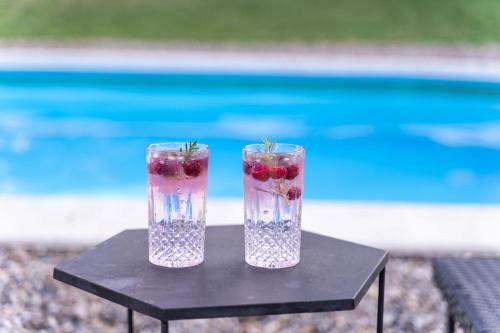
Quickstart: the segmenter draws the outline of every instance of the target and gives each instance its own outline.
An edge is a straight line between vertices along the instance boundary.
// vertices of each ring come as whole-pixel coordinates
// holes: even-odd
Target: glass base
[[[149,229],[149,260],[152,264],[165,267],[179,268],[196,266],[202,263],[204,259],[205,221],[196,221],[174,220],[170,222],[161,221],[160,223],[150,222]]]
[[[186,261],[181,262],[179,261],[169,261],[158,259],[150,256],[149,261],[150,263],[155,265],[158,266],[170,268],[184,268],[193,267],[201,264],[204,260],[204,258],[198,259],[200,260]]]
[[[297,265],[300,260],[300,244],[301,234],[299,221],[284,220],[279,223],[247,220],[245,224],[245,260],[248,264],[256,267],[276,269],[289,267]]]
[[[300,261],[299,259],[291,261],[273,262],[252,260],[252,258],[246,258],[245,260],[247,264],[256,267],[270,269],[276,269],[287,268],[292,267],[298,264]]]

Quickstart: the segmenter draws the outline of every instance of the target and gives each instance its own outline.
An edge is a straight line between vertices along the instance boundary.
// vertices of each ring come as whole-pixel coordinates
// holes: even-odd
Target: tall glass
[[[147,151],[149,221],[149,260],[152,264],[168,267],[188,267],[202,263],[204,258],[205,221],[208,162],[209,153],[208,146],[190,143],[157,143],[148,146]]]
[[[304,150],[301,146],[277,143],[270,146],[262,144],[253,144],[245,146],[243,150],[245,233],[245,259],[247,263],[253,266],[268,268],[283,268],[296,265],[300,260],[301,230],[301,220],[303,185],[304,160],[305,154]]]

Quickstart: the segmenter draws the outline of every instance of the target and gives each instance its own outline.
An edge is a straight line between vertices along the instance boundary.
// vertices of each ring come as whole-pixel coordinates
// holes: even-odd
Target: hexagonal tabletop
[[[164,321],[170,320],[309,312],[344,310],[354,309],[387,262],[387,252],[377,249],[303,231],[301,261],[296,267],[276,270],[261,269],[247,265],[244,260],[244,234],[242,226],[217,226],[206,228],[206,239],[205,262],[198,266],[184,269],[172,269],[155,266],[148,262],[147,230],[126,230],[91,249],[57,266],[54,270],[54,278],[71,285],[134,310]]]

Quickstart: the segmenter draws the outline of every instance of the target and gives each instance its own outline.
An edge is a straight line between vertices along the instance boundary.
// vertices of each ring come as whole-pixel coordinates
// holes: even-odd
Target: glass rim
[[[304,147],[296,144],[283,143],[275,142],[275,149],[269,154],[300,154],[305,152]],[[243,151],[249,153],[264,153],[264,143],[254,143],[252,144],[248,144],[243,147]],[[289,149],[282,149],[287,148]]]
[[[162,142],[152,143],[147,145],[147,151],[150,152],[175,152],[179,151],[180,148],[184,148],[185,144],[189,144],[189,142],[187,141],[176,141],[172,142]],[[201,152],[208,151],[209,147],[207,144],[205,144],[197,143],[198,148],[196,151],[197,153]]]

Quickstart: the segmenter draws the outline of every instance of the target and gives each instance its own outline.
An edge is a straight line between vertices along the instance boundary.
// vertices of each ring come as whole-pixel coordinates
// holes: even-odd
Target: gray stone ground
[[[52,275],[52,267],[62,260],[79,252],[78,249],[49,248],[42,246],[0,244],[0,333],[20,332],[126,332],[126,310],[121,307],[53,280]],[[413,257],[393,257],[388,264],[386,278],[386,301],[385,324],[386,332],[444,332],[445,306],[438,291],[433,284],[429,259]],[[355,311],[343,312],[222,319],[179,321],[171,323],[171,332],[297,332],[301,333],[332,332],[375,332],[375,323],[377,288],[373,286]],[[136,332],[159,332],[159,326],[157,321],[136,313]]]

